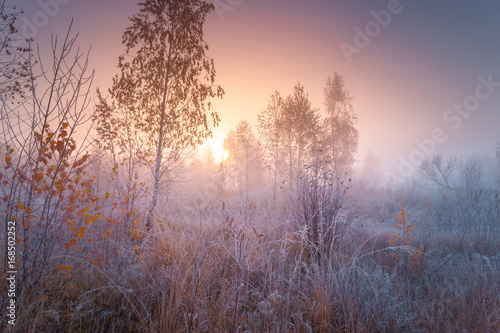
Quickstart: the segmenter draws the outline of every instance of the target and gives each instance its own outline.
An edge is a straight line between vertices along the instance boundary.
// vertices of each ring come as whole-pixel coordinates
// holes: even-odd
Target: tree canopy
[[[134,149],[141,154],[141,160],[152,170],[153,180],[153,194],[148,219],[148,226],[152,226],[152,219],[157,200],[161,182],[167,172],[172,159],[179,159],[179,153],[188,146],[196,146],[212,135],[210,127],[218,125],[220,120],[216,112],[211,109],[210,98],[223,97],[224,91],[220,86],[215,85],[215,72],[214,61],[206,55],[208,47],[203,37],[203,26],[207,15],[214,10],[213,5],[205,1],[193,0],[147,0],[140,3],[140,11],[131,18],[132,24],[123,34],[123,42],[126,47],[126,55],[119,56],[118,67],[121,73],[114,77],[112,87],[109,91],[112,100],[110,104],[99,91],[99,100],[97,130],[106,148],[111,148],[114,139],[120,137],[119,133],[128,140],[127,132],[131,126],[138,133],[134,136],[138,141]],[[120,144],[120,150],[127,150]]]

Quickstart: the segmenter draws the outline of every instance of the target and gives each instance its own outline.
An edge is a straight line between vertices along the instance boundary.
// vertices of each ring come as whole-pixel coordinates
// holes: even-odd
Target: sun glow
[[[217,165],[218,164],[219,164],[228,157],[228,155],[227,151],[224,150],[222,142],[219,143],[221,144],[215,144],[211,146],[214,159]]]
[[[223,139],[217,139],[213,138],[204,144],[205,148],[206,149],[210,151],[214,160],[217,165],[227,158],[228,153],[224,150],[223,145]]]

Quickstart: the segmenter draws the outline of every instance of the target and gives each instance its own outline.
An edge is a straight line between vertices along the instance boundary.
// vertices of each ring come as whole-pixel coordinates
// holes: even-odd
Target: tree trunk
[[[298,145],[298,154],[297,175],[296,184],[297,195],[299,195],[300,191],[300,177],[299,175],[302,169],[302,159],[303,143],[301,138],[299,138]]]
[[[148,231],[152,228],[152,224],[154,211],[156,207],[158,199],[160,182],[160,171],[162,155],[163,135],[163,128],[164,124],[165,112],[163,111],[160,116],[160,125],[159,136],[157,146],[156,158],[156,162],[154,174],[154,187],[153,196],[147,219],[146,227]]]
[[[146,226],[147,232],[151,229],[153,225],[153,215],[157,204],[159,192],[160,182],[160,172],[162,156],[164,135],[164,127],[166,127],[165,121],[166,113],[165,115],[166,109],[168,86],[170,73],[170,69],[168,66],[165,78],[165,83],[163,95],[163,99],[161,107],[160,116],[159,133],[157,145],[155,170],[154,173],[154,187],[153,196],[147,219]],[[171,44],[169,46],[168,60],[167,63],[170,63],[172,48]]]
[[[293,167],[292,148],[292,144],[290,139],[289,148],[289,178],[290,176],[289,183],[289,189],[291,195],[293,188]]]
[[[334,121],[336,109],[336,102],[333,103],[333,108],[331,118],[331,131],[332,157],[332,161],[335,178],[336,177],[338,176],[337,167],[338,167],[337,163],[337,159],[335,145],[335,138]]]
[[[246,199],[248,202],[249,192],[249,163],[248,148],[248,144],[245,144],[245,170],[246,194]]]
[[[278,140],[275,147],[275,155],[274,176],[274,180],[273,199],[273,204],[277,203],[276,202],[277,181],[277,175],[278,157],[278,147],[279,149],[278,143],[279,145]]]

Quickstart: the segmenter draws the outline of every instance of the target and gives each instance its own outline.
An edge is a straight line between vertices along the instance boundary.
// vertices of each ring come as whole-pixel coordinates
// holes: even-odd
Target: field
[[[0,289],[0,332],[360,332],[500,333],[500,163],[498,54],[499,3],[476,5],[471,2],[387,1],[387,6],[369,1],[144,0],[139,1],[0,0],[0,224],[0,277],[6,286]]]
[[[306,189],[293,205],[283,201],[273,206],[264,198],[252,202],[228,198],[219,202],[205,203],[195,200],[184,209],[163,218],[148,234],[136,238],[124,237],[123,222],[115,226],[109,237],[52,254],[37,274],[38,278],[23,285],[16,328],[20,331],[70,332],[497,332],[500,328],[500,233],[498,192],[482,193],[474,208],[459,196],[433,197],[414,184],[396,189],[375,187],[360,183],[351,187],[341,202],[347,203],[334,214],[327,202],[320,207],[305,198],[314,192]],[[313,218],[304,224],[304,217],[312,211],[329,217],[331,222],[316,240],[312,238]],[[96,222],[96,232],[107,229]],[[330,241],[326,236],[328,227],[332,230]]]

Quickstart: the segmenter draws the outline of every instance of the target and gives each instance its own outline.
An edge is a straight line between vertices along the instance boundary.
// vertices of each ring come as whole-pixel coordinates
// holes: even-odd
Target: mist
[[[0,217],[3,222],[1,275],[8,283],[0,295],[2,323],[6,331],[159,332],[424,332],[500,331],[500,90],[499,4],[462,1],[294,1],[164,0],[126,1],[0,0],[3,21],[0,25],[0,123]]]

